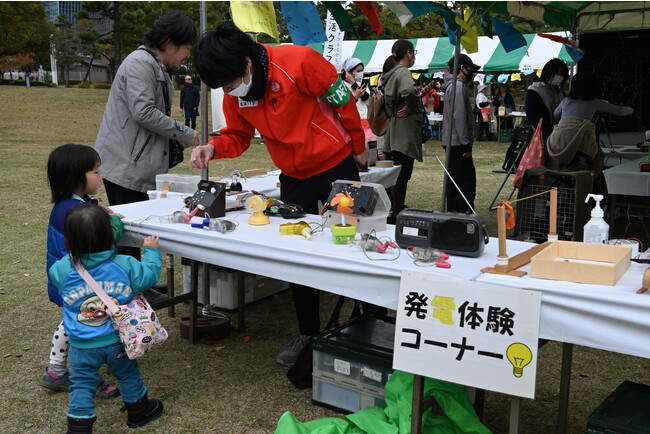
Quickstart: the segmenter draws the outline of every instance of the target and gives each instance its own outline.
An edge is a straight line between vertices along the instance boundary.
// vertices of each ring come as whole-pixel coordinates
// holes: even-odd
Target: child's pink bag
[[[113,328],[118,332],[122,344],[129,359],[135,359],[144,356],[151,346],[160,344],[168,338],[168,333],[160,323],[156,314],[142,294],[138,293],[128,304],[117,306],[82,265],[76,265],[77,272],[104,303],[112,320]]]

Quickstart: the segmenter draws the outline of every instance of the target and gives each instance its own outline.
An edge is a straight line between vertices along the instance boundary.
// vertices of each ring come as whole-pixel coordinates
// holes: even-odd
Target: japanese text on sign
[[[344,36],[345,32],[341,31],[332,14],[328,10],[326,21],[326,35],[327,39],[324,44],[323,55],[328,61],[334,65],[338,72],[342,66],[342,49]]]
[[[538,292],[469,281],[455,278],[412,272],[403,272],[401,281],[396,326],[394,368],[425,376],[523,397],[533,398],[536,373],[536,360],[541,296]]]

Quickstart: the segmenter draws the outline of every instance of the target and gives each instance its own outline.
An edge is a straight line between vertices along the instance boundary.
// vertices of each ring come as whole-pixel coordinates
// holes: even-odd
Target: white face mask
[[[245,97],[248,93],[249,92],[252,85],[252,80],[253,76],[249,69],[249,80],[248,84],[245,84],[243,79],[239,86],[231,90],[228,94],[235,97]]]
[[[558,75],[553,75],[549,81],[549,84],[553,86],[557,86],[561,85],[562,81],[563,81],[563,77]]]
[[[359,72],[354,74],[355,82],[358,84],[356,85],[361,85],[361,84],[363,80],[363,76],[364,76],[363,72]]]

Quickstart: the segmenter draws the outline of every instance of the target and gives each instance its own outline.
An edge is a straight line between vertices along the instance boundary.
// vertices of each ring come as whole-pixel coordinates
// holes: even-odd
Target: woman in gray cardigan
[[[145,34],[143,45],[128,55],[119,68],[114,79],[96,140],[95,147],[101,158],[103,179],[110,206],[148,200],[147,191],[155,188],[155,178],[157,174],[166,173],[169,169],[169,139],[175,139],[186,146],[199,144],[200,134],[173,119],[166,108],[171,106],[173,95],[173,84],[166,69],[179,67],[189,56],[197,35],[196,27],[190,18],[178,12],[172,11],[160,15],[150,31]],[[163,87],[167,87],[170,101],[166,102]]]
[[[408,40],[400,39],[394,43],[391,54],[384,63],[382,81],[384,85],[384,98],[386,110],[390,117],[388,130],[385,136],[384,149],[389,152],[396,165],[401,165],[400,173],[395,185],[391,189],[392,211],[388,222],[393,223],[398,213],[404,209],[408,182],[413,172],[414,160],[422,161],[422,136],[423,108],[421,100],[415,88],[414,81],[408,68],[414,65],[416,52],[412,43]]]

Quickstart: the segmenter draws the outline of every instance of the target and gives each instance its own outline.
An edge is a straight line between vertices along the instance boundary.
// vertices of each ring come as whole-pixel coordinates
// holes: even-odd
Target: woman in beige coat
[[[408,182],[412,174],[415,159],[422,162],[422,133],[423,111],[421,99],[418,95],[411,73],[408,68],[414,66],[416,51],[412,43],[408,40],[400,39],[394,43],[391,54],[384,63],[382,81],[384,88],[385,109],[390,117],[388,130],[385,136],[384,150],[390,154],[395,164],[401,166],[400,174],[395,184],[391,189],[392,211],[388,222],[393,223],[396,216],[404,208]]]

